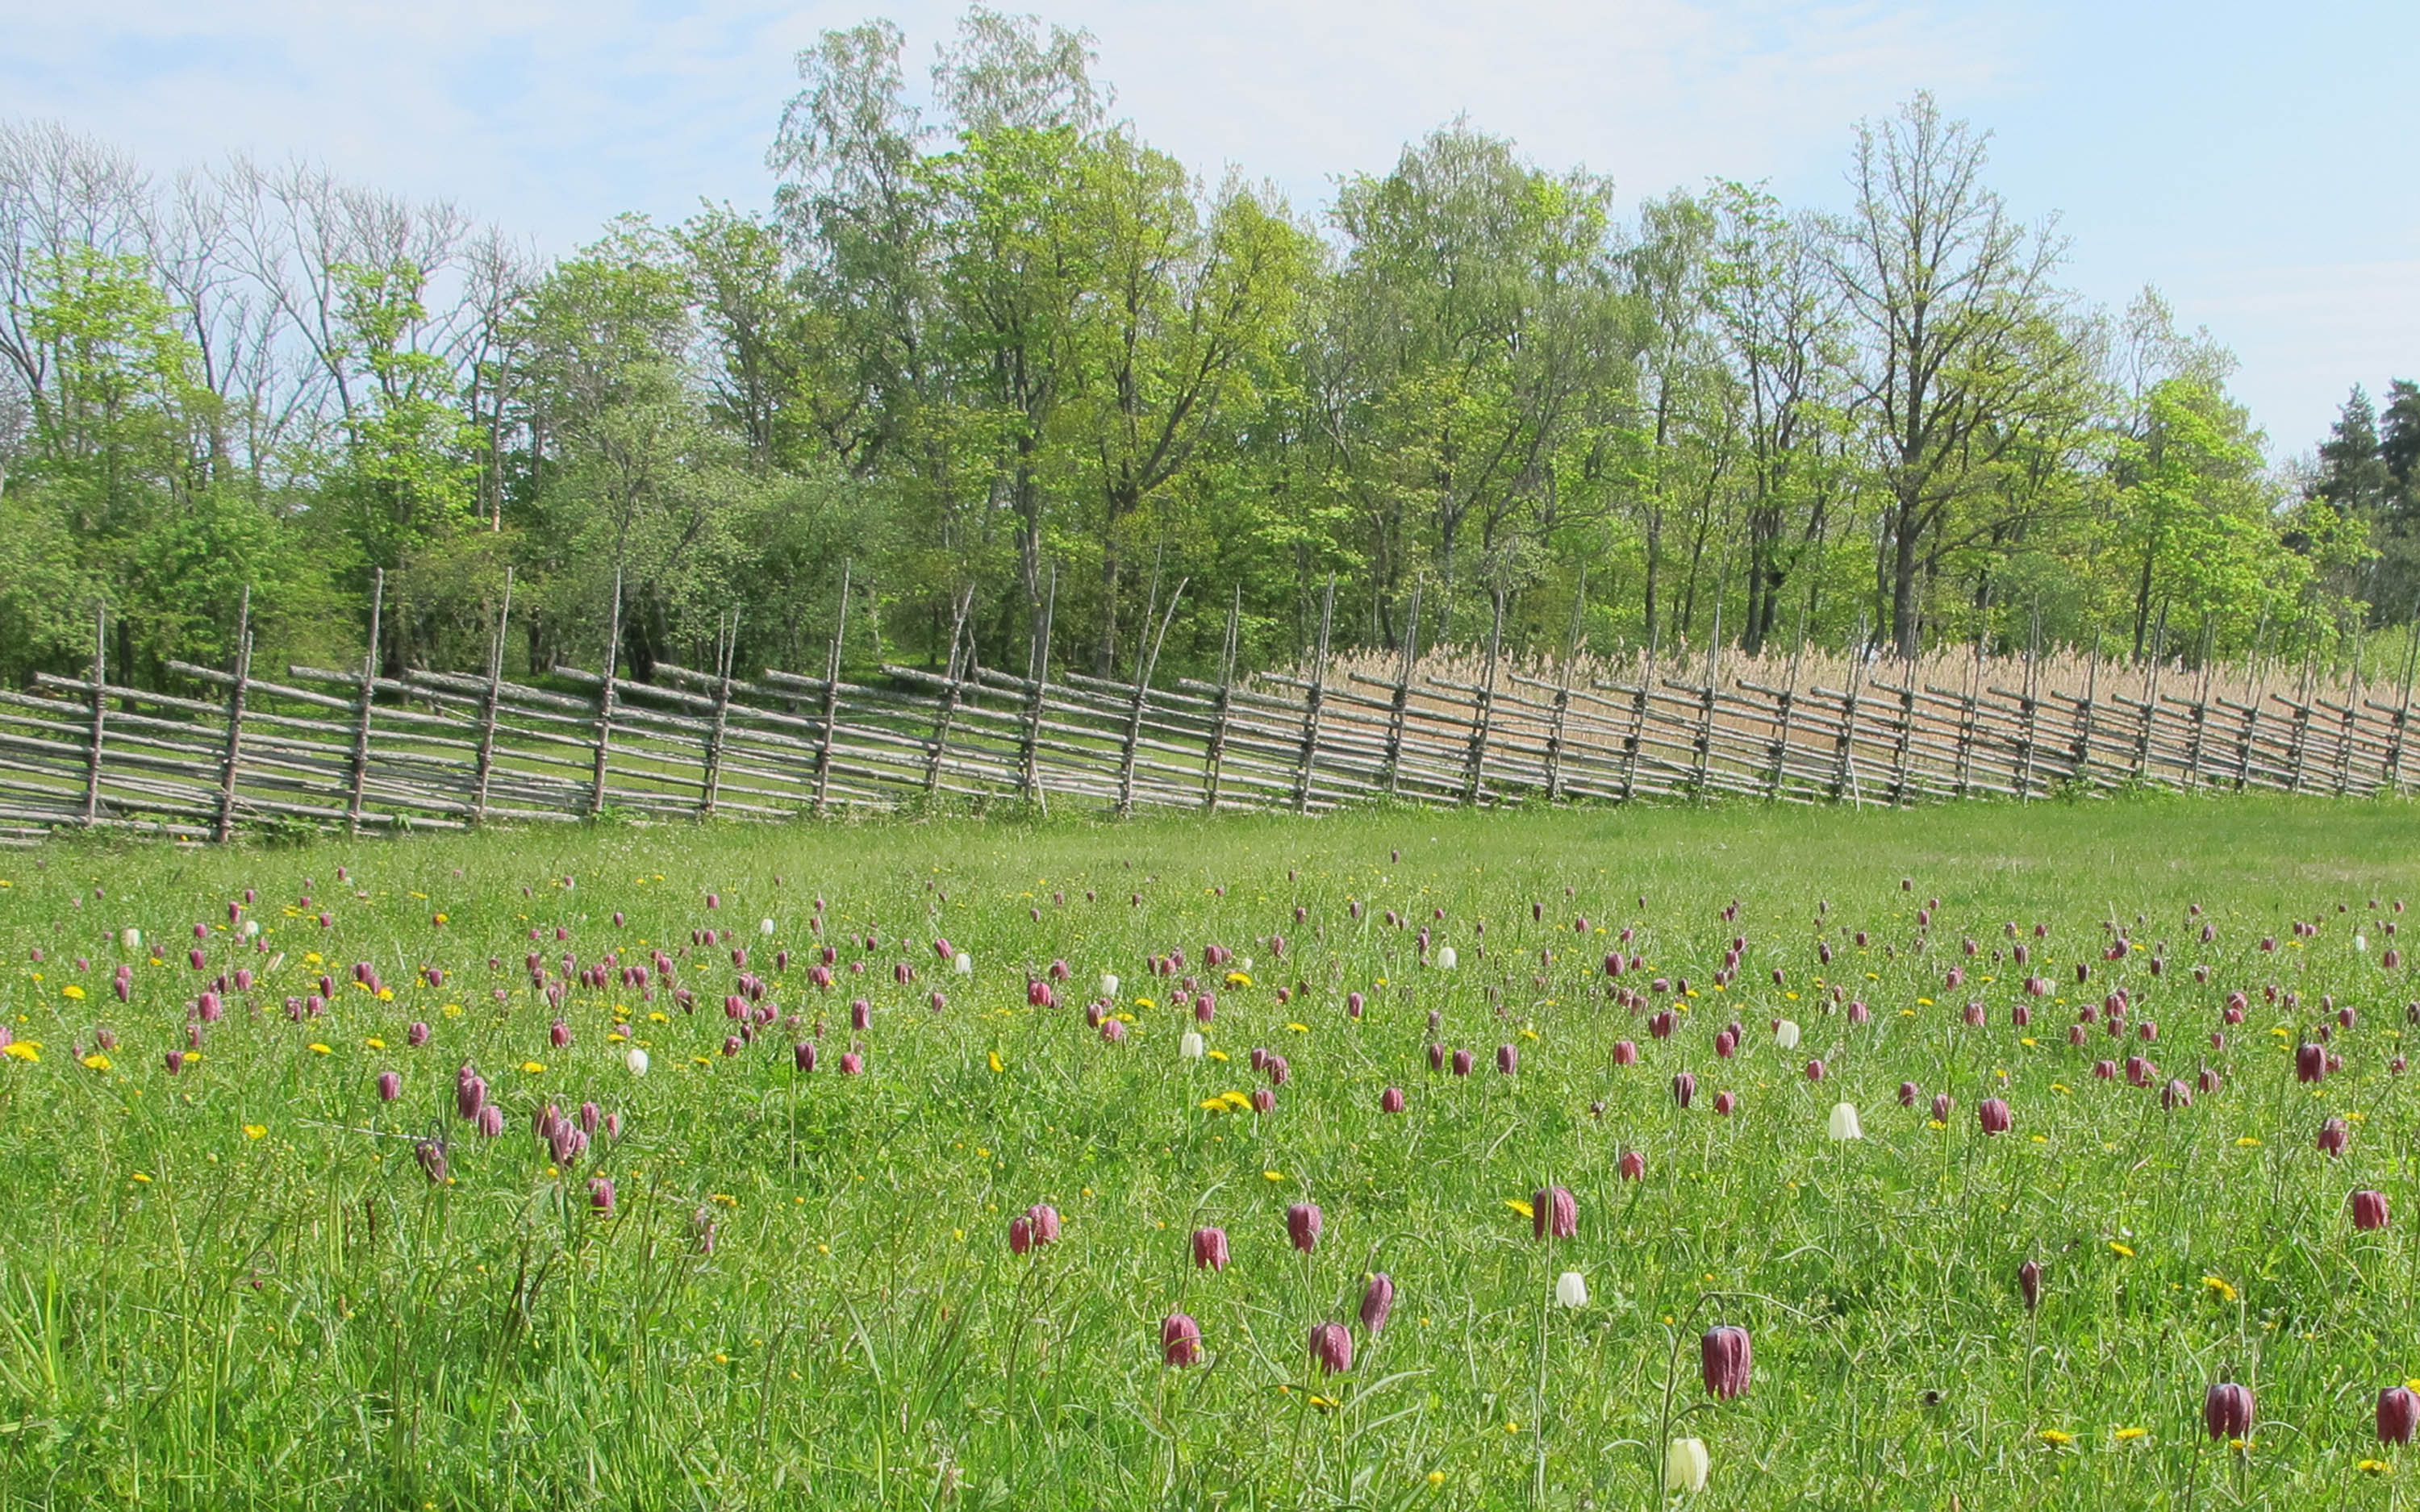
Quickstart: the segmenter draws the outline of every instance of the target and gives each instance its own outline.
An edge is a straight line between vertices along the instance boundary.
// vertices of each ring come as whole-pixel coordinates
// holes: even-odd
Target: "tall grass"
[[[1891,813],[1646,810],[1043,825],[953,824],[592,831],[267,851],[51,848],[0,862],[6,1023],[36,1058],[0,1062],[0,1504],[66,1507],[1656,1506],[1672,1434],[1709,1443],[1707,1506],[2388,1505],[2414,1469],[2372,1442],[2373,1393],[2415,1373],[2412,1124],[2398,1075],[2409,971],[2381,966],[2397,896],[2420,894],[2401,807],[2171,801]],[[533,991],[524,960],[641,963],[663,949],[696,1002],[575,985],[558,1011]],[[1696,1333],[1718,1320],[1751,1330],[1756,1377],[1740,1400],[1714,1406],[1696,1381]],[[591,1101],[621,1123],[564,1171],[530,1134],[538,1109]],[[1218,1005],[1203,1061],[1181,1058],[1175,985],[1144,964],[1177,948]],[[2260,1420],[2248,1448],[2208,1443],[2197,1412],[2216,1380],[2254,1385]],[[728,1057],[737,945],[784,1018]],[[1695,988],[1668,1041],[1606,995],[1660,976]],[[196,995],[240,965],[260,973],[171,1076]],[[2340,1074],[2298,1085],[2291,1046],[2346,1006]],[[1542,1243],[1514,1205],[1557,1183],[1577,1195],[1578,1237]],[[1272,1113],[1206,1110],[1219,1092],[1253,1090],[1253,1045],[1290,1061]],[[455,1116],[456,1070],[472,1063],[508,1116],[493,1140]],[[2128,1038],[2066,1042],[2078,1006],[2126,990]],[[1163,1368],[1158,1322],[1180,1310],[1201,1320],[1205,1366]],[[1305,1344],[1319,1320],[1354,1324],[1354,1369],[1320,1377]],[[1060,1242],[1013,1256],[1009,1219],[1046,1201],[1065,1218]],[[1354,1318],[1369,1271],[1399,1287],[1392,1321],[1372,1339]],[[1085,1022],[1105,969],[1132,1030],[1113,1045]],[[1287,1247],[1284,1208],[1320,1203],[1326,1232],[1308,1258]],[[1210,1223],[1232,1236],[1228,1271],[1194,1271],[1187,1235]],[[2090,1073],[2133,1051],[2161,1064],[2149,1090]],[[2208,1066],[2219,1088],[2168,1112],[2158,1087]],[[2009,1022],[2028,969],[2058,984],[2024,1030]],[[1626,929],[1647,968],[1609,983],[1601,963]],[[2381,1189],[2394,1222],[2357,1233],[2347,1200]],[[1467,1080],[1428,1071],[1431,1041],[1477,1053]],[[1063,958],[1059,1007],[1029,1007],[1028,980]],[[1249,986],[1202,965],[1210,943],[1250,959]],[[339,983],[324,1014],[288,1018],[323,970]],[[1828,1110],[1856,1103],[1866,1138],[1827,1141]],[[2313,1148],[2325,1116],[2352,1120],[2341,1159]],[[1973,1110],[2000,1095],[2016,1126],[1987,1139]],[[1588,1277],[1587,1307],[1550,1305],[1564,1270]],[[818,994],[806,964],[835,945],[838,985]],[[2039,1315],[2017,1295],[2026,1258],[2046,1274]],[[1731,988],[1711,984],[1734,933],[1747,941]],[[432,1185],[413,1150],[442,1140],[447,1180]],[[2228,991],[2253,1010],[2211,1049]],[[936,935],[973,956],[971,977],[939,964]],[[1711,1046],[1734,1016],[1747,1031],[1735,1059]],[[1683,1068],[1701,1085],[1686,1112],[1668,1089]],[[1419,964],[1422,925],[1458,967]],[[249,886],[256,945],[228,918]],[[591,1210],[593,1176],[615,1181],[612,1213]],[[2144,949],[2107,963],[2111,924]],[[367,962],[392,995],[347,985]],[[2008,923],[2040,953],[2015,968]]]

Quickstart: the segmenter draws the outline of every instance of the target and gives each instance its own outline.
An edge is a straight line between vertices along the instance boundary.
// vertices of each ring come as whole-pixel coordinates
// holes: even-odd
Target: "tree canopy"
[[[660,660],[707,662],[736,613],[740,663],[807,666],[837,611],[844,561],[868,626],[858,654],[941,663],[962,616],[979,662],[1022,671],[1046,610],[1061,665],[1125,676],[1172,598],[1166,665],[1214,663],[1234,604],[1248,664],[1303,656],[1332,576],[1340,643],[1422,647],[1482,638],[1499,602],[1514,651],[1734,642],[1752,652],[1802,638],[1897,650],[2101,639],[2120,654],[2323,647],[2420,602],[2420,388],[2396,379],[2380,406],[2358,387],[2316,457],[2274,467],[2210,335],[2181,331],[2154,289],[2119,313],[2086,307],[2061,281],[2064,241],[1990,186],[1989,135],[1919,95],[1849,135],[1845,204],[1791,207],[1759,184],[1718,181],[1622,203],[1614,185],[1457,118],[1307,208],[1238,173],[1206,182],[1116,115],[1086,35],[975,7],[913,87],[906,37],[887,22],[830,32],[798,56],[799,90],[777,116],[762,209],[707,203],[678,225],[622,218],[569,256],[540,258],[455,210],[240,159],[163,181],[108,147],[38,122],[0,128],[0,676],[83,665],[101,603],[121,677],[164,679],[167,660],[223,654],[245,587],[267,644],[294,657],[358,654],[382,577],[381,661],[473,664],[513,573],[517,666],[597,657],[621,585],[619,659],[644,676]]]

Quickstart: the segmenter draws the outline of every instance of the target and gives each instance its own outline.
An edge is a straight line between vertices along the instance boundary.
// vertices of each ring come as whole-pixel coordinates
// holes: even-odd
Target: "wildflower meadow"
[[[1768,808],[1349,814],[1316,820],[970,821],[593,828],[209,851],[56,841],[0,862],[0,1505],[188,1507],[2401,1507],[2420,1414],[2412,1116],[2414,829],[2401,804],[2143,798],[1888,812]]]

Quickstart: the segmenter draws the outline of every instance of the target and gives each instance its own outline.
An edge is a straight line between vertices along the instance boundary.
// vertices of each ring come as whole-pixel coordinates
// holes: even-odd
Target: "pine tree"
[[[2378,454],[2387,474],[2387,512],[2406,529],[2420,524],[2420,385],[2406,378],[2393,380],[2381,419]]]
[[[2373,517],[2385,502],[2390,480],[2387,464],[2381,455],[2377,412],[2365,388],[2355,384],[2328,437],[2319,449],[2319,472],[2314,493],[2350,517]]]

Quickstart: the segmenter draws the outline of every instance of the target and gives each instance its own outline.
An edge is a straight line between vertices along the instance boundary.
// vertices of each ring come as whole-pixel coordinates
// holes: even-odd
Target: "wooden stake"
[[[1417,661],[1424,581],[1416,578],[1408,615],[1409,626],[1402,647],[1398,676],[1390,699],[1387,742],[1383,763],[1382,785],[1385,795],[1391,799],[1399,794],[1402,751],[1412,672]]]
[[[1651,616],[1643,668],[1633,695],[1631,727],[1624,737],[1621,801],[1627,803],[1636,798],[1637,768],[1643,752],[1643,742],[1651,692],[1658,673],[1658,626]]]
[[[484,824],[487,818],[488,803],[494,765],[494,750],[501,698],[501,677],[505,636],[509,619],[515,571],[508,565],[496,627],[489,650],[486,685],[481,699],[478,745],[475,764],[472,823]]]
[[[349,838],[360,835],[371,736],[371,725],[382,630],[383,568],[375,570],[369,637],[358,689],[359,700],[350,761],[347,818]]]
[[[1325,590],[1314,671],[1311,688],[1307,692],[1293,806],[1297,813],[1308,812],[1313,791],[1312,766],[1317,745],[1329,654],[1335,577],[1331,572]]]
[[[1565,745],[1566,724],[1571,694],[1571,684],[1585,602],[1586,569],[1581,570],[1555,697],[1546,753],[1546,799],[1550,806],[1559,802],[1561,796],[1561,764]]]
[[[1695,801],[1703,802],[1707,798],[1711,762],[1711,748],[1715,704],[1715,686],[1721,644],[1721,593],[1718,589],[1714,610],[1704,674],[1704,684],[1700,691],[1700,719],[1693,739],[1695,761],[1693,770],[1692,792]]]
[[[85,789],[81,820],[85,827],[93,827],[99,821],[100,795],[107,707],[106,695],[106,603],[95,602],[95,638],[90,678],[91,713],[86,753]]]
[[[924,786],[927,795],[939,795],[948,743],[967,676],[970,676],[973,648],[970,642],[965,647],[965,668],[961,666],[961,646],[974,592],[971,584],[961,591],[955,609],[946,663],[946,683],[928,757]]]
[[[2132,774],[2137,782],[2148,781],[2151,758],[2153,725],[2158,705],[2160,674],[2164,658],[2164,637],[2167,605],[2164,600],[2155,629],[2152,656],[2145,674],[2143,702]]]
[[[2401,771],[2412,702],[2415,670],[2420,670],[2420,599],[2415,599],[2413,613],[2408,626],[2410,640],[2402,680],[2400,705],[2391,717],[2391,737],[2384,764],[2386,780],[2392,792],[2400,795],[2404,787]]]
[[[613,602],[609,617],[609,633],[604,646],[595,735],[593,765],[586,816],[592,820],[600,817],[604,809],[613,717],[616,703],[615,686],[623,609],[623,576],[617,565]]]
[[[1486,743],[1491,733],[1495,684],[1497,679],[1506,595],[1500,586],[1493,589],[1493,614],[1482,682],[1474,697],[1473,729],[1467,750],[1462,801],[1466,805],[1476,805],[1483,789]]]
[[[2038,594],[2032,608],[2021,702],[2021,728],[2019,758],[2015,774],[2018,798],[2022,802],[2030,802],[2038,725],[2039,702],[2038,693],[2040,623],[2040,606]]]
[[[1055,607],[1058,568],[1054,562],[1038,637],[1030,647],[1029,671],[1032,692],[1020,746],[1020,784],[1022,796],[1047,813],[1047,800],[1039,775],[1039,740],[1047,684]]]
[[[247,585],[242,595],[232,687],[228,698],[227,727],[220,777],[215,840],[223,844],[232,837],[235,809],[235,795],[252,651],[252,635],[249,624],[251,587]]]
[[[1220,776],[1226,748],[1233,676],[1238,656],[1240,625],[1240,581],[1234,587],[1222,646],[1219,679],[1214,704],[1211,733],[1204,758],[1204,779],[1203,812],[1216,814],[1220,801]]]
[[[1123,742],[1116,810],[1119,818],[1131,816],[1139,741],[1151,681],[1164,639],[1189,579],[1181,579],[1172,594],[1164,615],[1159,616],[1156,634],[1152,634],[1147,656],[1140,655]],[[1152,631],[1152,614],[1148,609],[1142,627],[1147,634]],[[1156,609],[1156,579],[1152,608]]]
[[[812,812],[816,819],[828,817],[830,781],[838,715],[840,679],[850,598],[852,563],[845,560],[834,628],[828,649],[821,729],[816,751]]]
[[[710,820],[716,816],[732,689],[731,669],[735,656],[740,612],[736,609],[730,614],[728,630],[718,616],[717,683],[710,727],[706,736],[700,817]]]
[[[1850,682],[1843,702],[1843,717],[1836,751],[1836,770],[1831,797],[1837,803],[1844,795],[1850,797],[1854,807],[1862,809],[1862,795],[1855,766],[1854,748],[1857,717],[1867,664],[1867,629],[1864,618],[1861,614],[1854,653]]]

